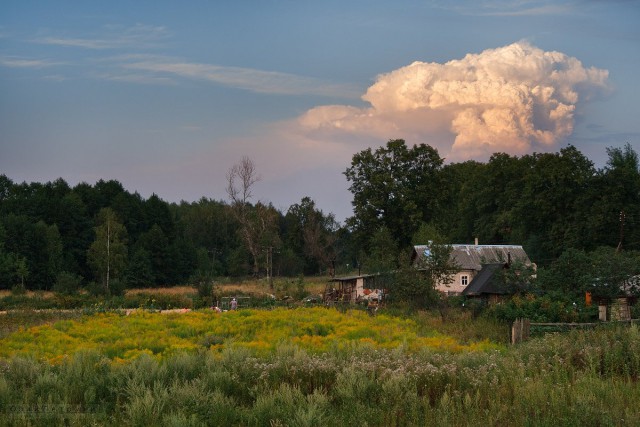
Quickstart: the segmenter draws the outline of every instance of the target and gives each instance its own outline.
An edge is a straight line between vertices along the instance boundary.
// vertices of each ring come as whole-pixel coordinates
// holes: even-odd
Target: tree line
[[[17,285],[32,290],[46,290],[88,286],[104,292],[116,293],[128,287],[164,286],[197,282],[221,276],[263,275],[268,251],[273,255],[273,274],[287,276],[325,273],[332,260],[324,246],[328,242],[335,243],[339,227],[332,214],[324,214],[307,196],[283,213],[268,204],[246,201],[244,217],[238,217],[236,204],[204,198],[196,202],[167,203],[154,194],[145,200],[137,193],[129,193],[117,180],[99,181],[93,186],[83,182],[71,188],[63,179],[45,183],[15,183],[5,175],[0,175],[0,289],[10,289]]]
[[[354,155],[351,166],[345,171],[353,195],[354,215],[346,221],[358,247],[377,252],[382,244],[404,248],[431,239],[451,243],[471,243],[476,236],[482,244],[522,244],[532,260],[543,266],[550,264],[569,248],[591,251],[603,246],[631,250],[640,250],[640,164],[638,156],[629,144],[621,148],[607,148],[608,160],[605,166],[599,169],[573,145],[554,153],[536,153],[519,157],[501,153],[494,154],[486,163],[474,161],[446,164],[434,148],[424,144],[409,146],[402,140],[393,140],[375,150],[368,149]]]
[[[260,177],[251,159],[245,158],[228,170],[226,186],[228,200],[201,199],[196,202],[168,203],[154,194],[149,199],[128,191],[116,180],[71,186],[61,179],[45,183],[17,183],[0,174],[0,289],[9,289],[18,285],[27,289],[61,289],[88,286],[111,293],[129,287],[162,286],[198,282],[221,276],[305,275],[384,271],[407,261],[401,255],[414,245],[431,240],[447,243],[466,243],[478,238],[482,244],[521,244],[538,265],[551,268],[557,260],[578,256],[575,251],[589,254],[603,247],[632,252],[640,249],[640,162],[631,145],[607,149],[608,161],[601,169],[572,145],[553,153],[536,153],[519,157],[497,152],[486,162],[470,161],[446,164],[435,148],[425,144],[409,145],[403,140],[392,140],[377,149],[367,149],[355,154],[345,173],[353,198],[353,215],[341,225],[307,196],[282,213],[271,204],[254,199],[253,190]]]

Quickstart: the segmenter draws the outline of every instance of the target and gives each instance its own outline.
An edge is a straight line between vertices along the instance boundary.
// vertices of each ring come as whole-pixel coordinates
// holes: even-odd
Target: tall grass
[[[227,348],[219,352],[204,349],[188,353],[179,352],[161,360],[144,354],[126,364],[114,363],[104,355],[94,351],[80,352],[56,365],[26,357],[13,357],[0,363],[0,417],[6,425],[170,425],[331,426],[356,425],[385,426],[474,426],[478,425],[569,426],[632,426],[640,424],[638,377],[640,373],[640,332],[637,326],[571,332],[565,335],[549,335],[518,346],[498,351],[452,353],[425,350],[411,352],[404,346],[388,349],[360,343],[319,353],[310,352],[289,343],[281,343],[272,354],[260,355],[247,348]]]

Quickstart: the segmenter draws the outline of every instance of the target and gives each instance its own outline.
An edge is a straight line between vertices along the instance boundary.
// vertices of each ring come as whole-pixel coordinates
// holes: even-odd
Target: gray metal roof
[[[452,249],[451,256],[459,268],[466,270],[473,270],[480,271],[485,264],[502,263],[507,263],[510,257],[511,262],[518,261],[530,266],[531,261],[521,245],[484,245],[462,244],[452,244]],[[414,257],[422,258],[428,255],[430,248],[428,245],[416,245],[414,248]]]

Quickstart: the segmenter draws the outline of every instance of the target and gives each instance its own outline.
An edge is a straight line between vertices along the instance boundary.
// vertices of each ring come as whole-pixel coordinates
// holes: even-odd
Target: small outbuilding
[[[379,278],[379,274],[366,274],[362,275],[339,277],[332,278],[327,285],[323,297],[325,303],[337,303],[341,302],[348,303],[355,303],[362,300],[376,299],[380,300],[383,298],[384,290],[378,287]]]
[[[484,264],[481,269],[468,286],[462,291],[461,295],[467,297],[480,299],[489,304],[497,303],[504,299],[505,295],[511,294],[510,290],[506,287],[504,283],[498,279],[499,273],[506,268],[509,268],[508,264],[500,263]]]
[[[631,319],[631,306],[635,304],[640,293],[640,276],[631,276],[625,280],[618,286],[609,291],[610,285],[599,283],[594,284],[594,293],[587,292],[586,299],[589,306],[592,301],[598,304],[599,312],[599,320],[604,321],[625,321]]]

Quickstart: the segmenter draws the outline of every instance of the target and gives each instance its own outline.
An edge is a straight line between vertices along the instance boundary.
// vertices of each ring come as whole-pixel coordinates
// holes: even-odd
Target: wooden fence
[[[525,318],[518,318],[513,322],[511,332],[511,344],[517,344],[526,341],[531,337],[532,329],[536,330],[539,333],[561,332],[573,329],[588,329],[600,326],[619,324],[640,324],[640,319],[633,319],[629,320],[587,323],[531,323],[529,319]]]

